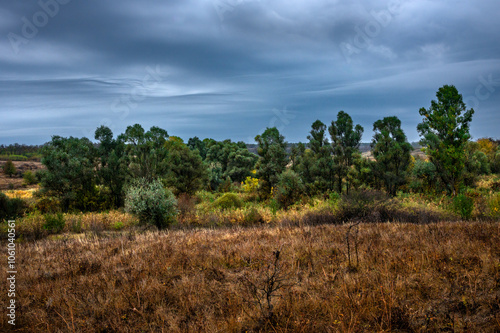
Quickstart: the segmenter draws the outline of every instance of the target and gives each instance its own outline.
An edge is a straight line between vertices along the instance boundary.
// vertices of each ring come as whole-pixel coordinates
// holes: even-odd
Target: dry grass
[[[348,225],[329,225],[294,227],[273,227],[184,230],[125,235],[113,238],[46,239],[31,243],[19,244],[17,286],[17,330],[27,332],[56,331],[73,332],[233,332],[256,331],[283,332],[379,332],[383,331],[418,332],[459,331],[482,332],[499,332],[500,325],[500,227],[498,223],[459,222],[420,225],[395,223],[375,224],[362,224],[352,232],[352,244],[357,244],[358,266],[348,268],[345,238]],[[273,253],[280,249],[283,286],[272,295],[272,316],[265,315],[255,300],[255,289],[249,288],[249,281],[258,288],[265,286],[264,278],[273,268]],[[0,326],[7,327],[7,317],[1,315]],[[0,296],[2,304],[6,304],[7,296],[5,291]],[[1,270],[0,277],[5,282],[5,270]]]

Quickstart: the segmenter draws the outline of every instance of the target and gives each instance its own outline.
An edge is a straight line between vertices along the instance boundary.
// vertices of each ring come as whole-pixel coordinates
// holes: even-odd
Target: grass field
[[[136,232],[125,231],[109,233],[98,237],[91,233],[70,236],[66,234],[18,245],[17,308],[16,330],[20,332],[60,331],[67,332],[241,332],[249,331],[288,332],[443,332],[500,332],[500,224],[487,222],[443,222],[427,224],[383,223],[364,223],[350,228],[348,252],[346,237],[350,224],[289,227],[271,226]],[[1,327],[7,327],[7,317],[1,316]],[[6,272],[1,269],[0,278],[5,282]],[[5,305],[7,294],[2,293],[0,298]]]

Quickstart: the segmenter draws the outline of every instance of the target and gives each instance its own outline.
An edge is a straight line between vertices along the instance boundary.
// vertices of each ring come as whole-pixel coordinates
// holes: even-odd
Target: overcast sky
[[[49,141],[52,135],[93,137],[94,130],[104,123],[116,134],[122,133],[128,125],[139,123],[145,127],[158,126],[186,140],[193,136],[250,142],[267,127],[277,126],[289,142],[305,141],[312,123],[318,118],[328,125],[342,109],[365,128],[363,142],[371,141],[373,122],[386,116],[398,116],[410,141],[418,141],[419,108],[429,106],[438,88],[446,84],[455,84],[468,106],[475,109],[471,130],[473,138],[500,137],[500,0],[385,1],[365,0],[354,1],[316,0],[170,0],[164,1],[58,0],[22,1],[4,0],[0,5],[0,143],[40,144]]]

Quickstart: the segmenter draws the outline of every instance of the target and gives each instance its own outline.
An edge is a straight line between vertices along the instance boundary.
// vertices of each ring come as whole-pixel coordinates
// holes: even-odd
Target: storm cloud
[[[72,0],[4,1],[0,6],[0,143],[17,143],[39,144],[49,141],[52,135],[92,137],[97,126],[107,125],[118,135],[129,125],[140,122],[145,128],[155,125],[185,139],[193,136],[250,141],[268,126],[277,126],[289,142],[305,141],[312,122],[319,118],[328,125],[342,109],[365,128],[363,141],[371,141],[373,122],[385,116],[398,115],[410,141],[418,141],[419,108],[429,106],[438,88],[445,84],[455,84],[468,106],[475,109],[471,130],[473,137],[497,137],[500,120],[500,22],[497,17],[500,10],[500,2],[494,0],[474,1],[420,1],[248,0],[94,1]]]

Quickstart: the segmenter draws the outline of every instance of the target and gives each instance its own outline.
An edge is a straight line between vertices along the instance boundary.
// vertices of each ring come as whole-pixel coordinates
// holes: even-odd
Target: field
[[[23,178],[18,175],[11,177],[9,177],[2,172],[0,172],[0,190],[17,189],[25,188],[23,185]],[[44,168],[41,162],[31,161],[13,161],[14,165],[17,171],[21,173],[28,171],[35,172]],[[0,171],[3,166],[6,161],[0,161]]]
[[[345,235],[352,224],[284,227],[275,226],[156,231],[116,232],[98,236],[91,233],[71,236],[67,234],[19,245],[17,259],[19,267],[17,278],[17,332],[57,331],[80,332],[162,332],[241,332],[250,331],[291,332],[362,332],[366,331],[435,332],[447,331],[496,332],[500,331],[500,224],[485,222],[444,222],[421,225],[400,223],[365,223],[351,228],[348,249]],[[1,327],[7,327],[7,317],[1,316]],[[6,293],[1,293],[2,303],[6,302]],[[1,270],[1,279],[6,280],[6,272]]]

